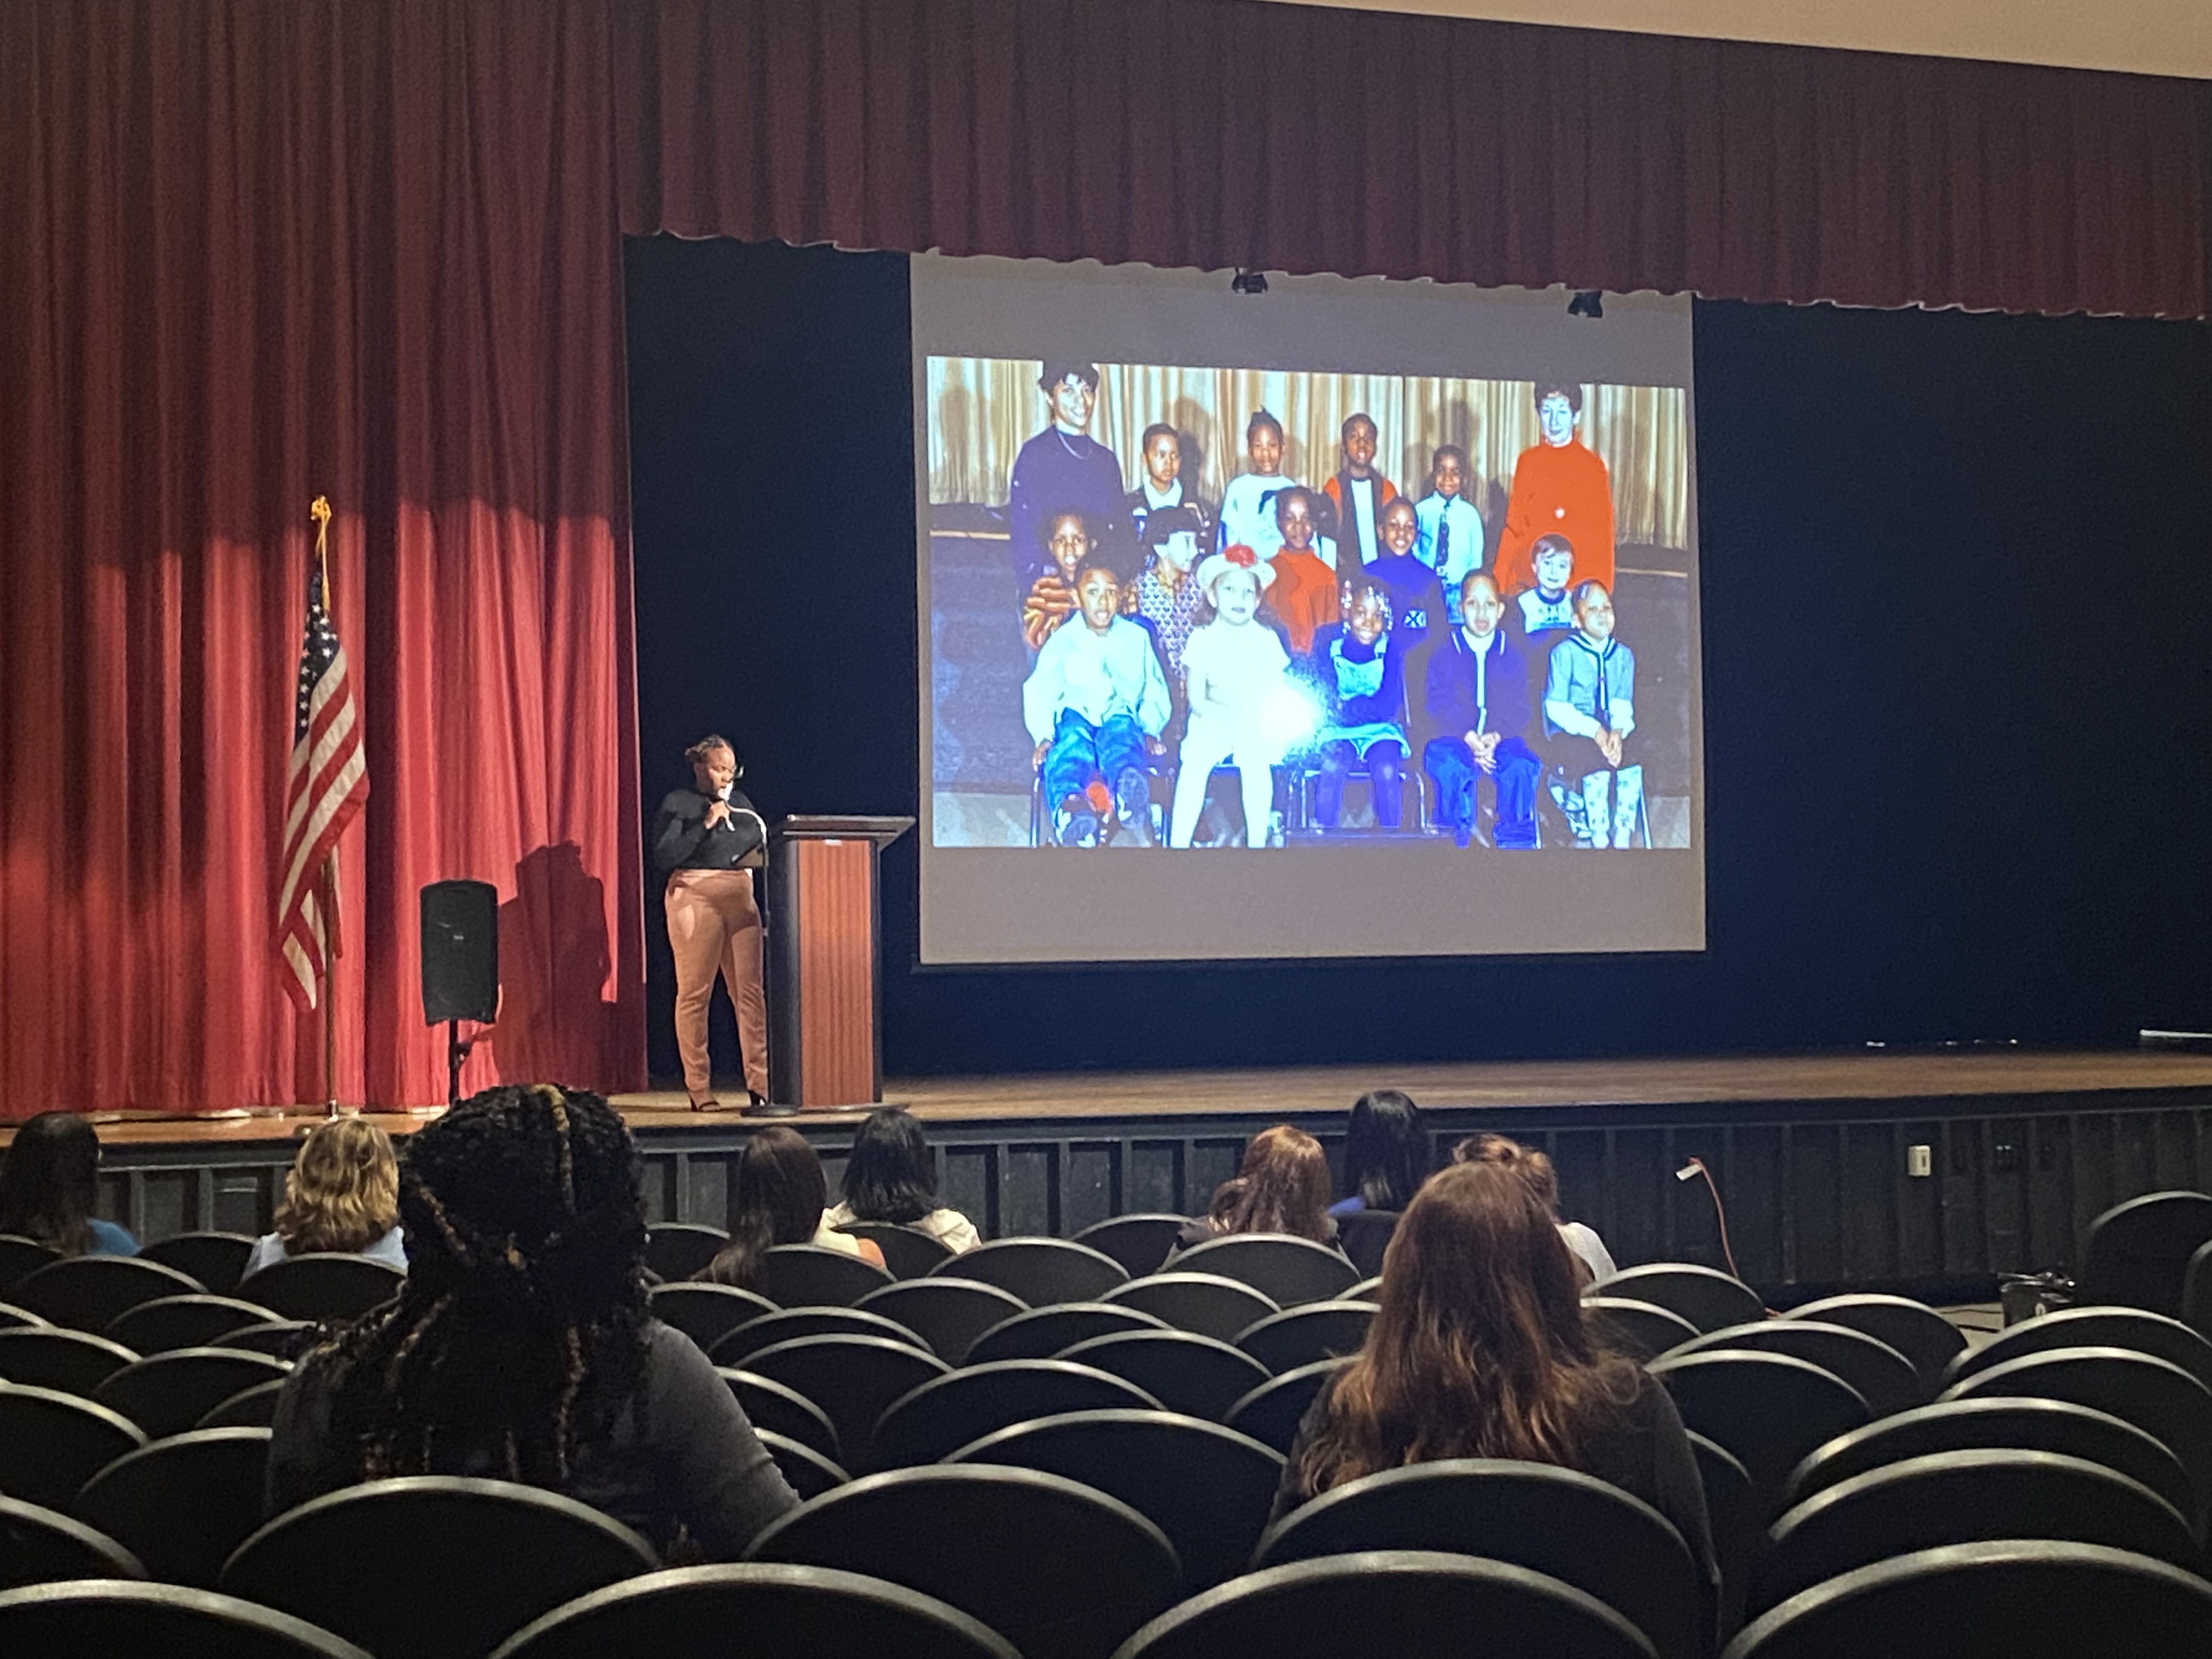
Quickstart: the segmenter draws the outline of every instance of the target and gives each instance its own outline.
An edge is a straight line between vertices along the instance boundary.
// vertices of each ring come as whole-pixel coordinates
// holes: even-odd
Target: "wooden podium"
[[[790,816],[774,825],[768,863],[771,1099],[810,1109],[864,1109],[882,1098],[878,969],[880,922],[878,872],[878,849],[914,827],[912,817]]]

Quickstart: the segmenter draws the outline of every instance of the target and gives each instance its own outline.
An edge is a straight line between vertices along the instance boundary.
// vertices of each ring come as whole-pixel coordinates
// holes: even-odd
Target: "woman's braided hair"
[[[431,1472],[434,1457],[448,1468],[482,1454],[508,1479],[554,1487],[567,1482],[577,1446],[604,1439],[635,1389],[641,1371],[647,1310],[642,1274],[646,1236],[635,1146],[618,1115],[596,1094],[538,1085],[502,1086],[477,1094],[410,1138],[401,1157],[399,1202],[410,1267],[406,1286],[395,1301],[362,1318],[338,1340],[345,1367],[333,1405],[332,1426],[340,1444],[357,1448],[363,1479]]]

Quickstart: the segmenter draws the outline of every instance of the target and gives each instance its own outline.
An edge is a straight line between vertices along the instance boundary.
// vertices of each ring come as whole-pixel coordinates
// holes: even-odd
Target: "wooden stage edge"
[[[1366,1089],[1401,1088],[1423,1106],[1461,1110],[1708,1106],[1756,1108],[1783,1103],[1879,1103],[2124,1092],[2140,1096],[2212,1091],[2212,1054],[2136,1049],[2091,1050],[1987,1049],[1832,1052],[1764,1056],[1685,1057],[1539,1062],[1474,1062],[1019,1075],[887,1080],[884,1095],[932,1124],[1033,1125],[1047,1133],[1062,1126],[1140,1119],[1265,1119],[1342,1112]],[[228,1118],[94,1115],[104,1142],[113,1146],[226,1145],[289,1139],[321,1115],[320,1109],[296,1108]],[[661,1135],[690,1127],[726,1135],[751,1125],[736,1112],[691,1113],[680,1091],[618,1095],[613,1100],[633,1128]],[[428,1116],[374,1112],[371,1118],[398,1133],[420,1127]],[[858,1111],[804,1113],[805,1127],[855,1122]]]

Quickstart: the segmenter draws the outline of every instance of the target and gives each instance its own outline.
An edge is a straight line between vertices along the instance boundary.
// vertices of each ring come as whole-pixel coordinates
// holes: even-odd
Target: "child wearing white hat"
[[[1227,761],[1239,770],[1248,848],[1266,846],[1274,800],[1273,768],[1286,751],[1284,702],[1294,695],[1288,678],[1289,657],[1279,635],[1256,619],[1261,596],[1276,573],[1251,547],[1239,544],[1200,562],[1194,578],[1215,611],[1212,619],[1193,630],[1182,651],[1189,718],[1182,744],[1170,816],[1170,847],[1190,847],[1213,769]]]

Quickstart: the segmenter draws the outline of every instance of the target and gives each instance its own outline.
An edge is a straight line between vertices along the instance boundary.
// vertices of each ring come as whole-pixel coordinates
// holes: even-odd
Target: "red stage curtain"
[[[642,1084],[641,853],[621,363],[622,315],[600,5],[145,2],[0,7],[0,1117],[57,1106],[180,1110],[319,1098],[320,1017],[294,1017],[270,942],[282,785],[302,622],[311,496],[331,497],[333,608],[358,686],[373,783],[365,816],[343,845],[342,1096],[386,1103],[444,1099],[442,1036],[421,1021],[415,894],[423,882],[468,876],[498,884],[509,993],[499,1032],[469,1068],[472,1085],[506,1074],[634,1088]]]
[[[633,10],[616,33],[618,149],[625,229],[894,249],[1379,275],[1481,283],[1689,291],[1720,297],[2196,317],[2205,313],[2212,174],[2212,86],[2173,79],[1209,0],[662,0]]]

